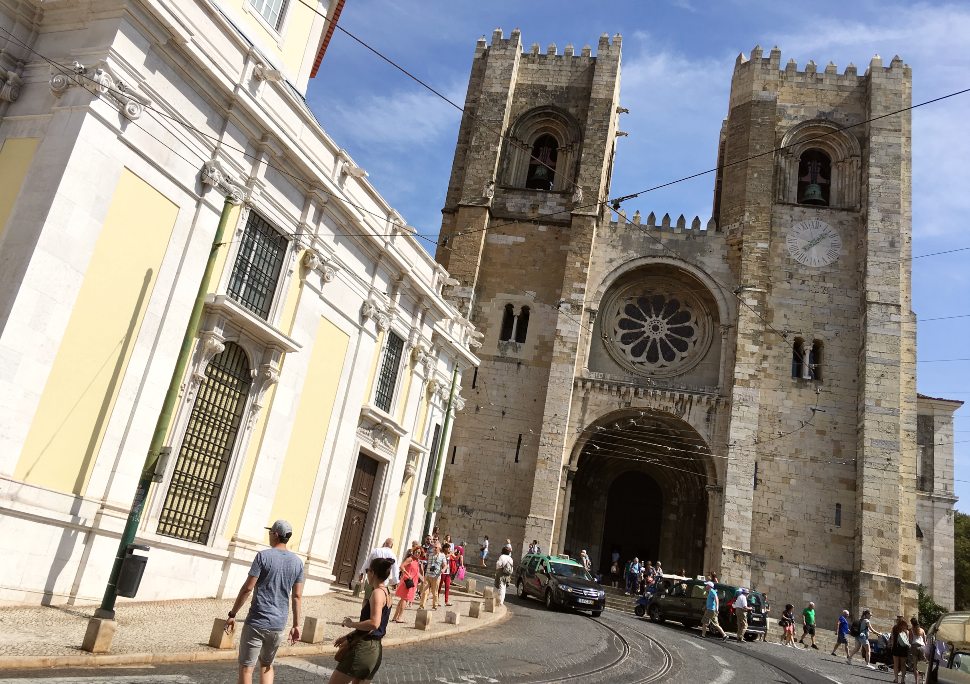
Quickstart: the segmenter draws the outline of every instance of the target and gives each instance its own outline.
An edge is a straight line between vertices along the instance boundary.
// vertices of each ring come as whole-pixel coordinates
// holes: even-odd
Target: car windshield
[[[551,562],[551,573],[565,578],[576,579],[580,579],[592,582],[592,578],[586,570],[580,566],[570,565],[561,563]]]
[[[953,664],[952,669],[957,670],[961,672],[970,674],[970,653],[964,652],[957,652],[953,657]]]

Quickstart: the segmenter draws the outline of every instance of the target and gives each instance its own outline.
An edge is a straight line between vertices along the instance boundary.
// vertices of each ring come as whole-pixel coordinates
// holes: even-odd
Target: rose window
[[[602,323],[611,329],[612,335],[607,341],[607,346],[614,358],[630,370],[651,375],[671,375],[687,371],[702,358],[710,342],[710,320],[705,306],[691,291],[690,286],[660,279],[631,285],[616,293],[607,304],[606,310],[612,313],[611,319]]]

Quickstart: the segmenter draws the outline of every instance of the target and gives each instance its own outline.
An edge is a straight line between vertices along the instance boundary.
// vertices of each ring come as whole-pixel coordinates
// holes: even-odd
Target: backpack
[[[850,625],[849,634],[852,636],[856,637],[860,636],[861,630],[861,620],[856,620]]]
[[[911,646],[909,641],[908,634],[906,631],[901,631],[897,634],[896,641],[897,646],[908,648]]]

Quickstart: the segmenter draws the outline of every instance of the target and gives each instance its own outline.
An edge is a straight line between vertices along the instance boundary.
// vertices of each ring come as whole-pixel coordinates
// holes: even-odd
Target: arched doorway
[[[710,451],[706,443],[690,425],[673,415],[657,411],[629,410],[609,415],[588,428],[576,448],[572,461],[576,469],[568,503],[564,551],[576,555],[585,548],[593,561],[595,571],[608,573],[611,554],[616,550],[624,562],[635,556],[643,560],[662,561],[665,572],[692,575],[704,572],[704,554],[707,535],[708,503],[707,485],[716,479]]]

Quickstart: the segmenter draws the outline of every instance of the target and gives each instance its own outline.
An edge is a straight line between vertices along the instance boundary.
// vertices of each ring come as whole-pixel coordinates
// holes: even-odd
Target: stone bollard
[[[482,592],[483,598],[487,600],[487,599],[495,597],[495,588],[491,586],[484,586]]]
[[[484,611],[488,613],[495,613],[496,600],[494,596],[489,596],[484,599],[482,603],[483,603]]]
[[[451,624],[457,626],[459,625],[460,617],[458,611],[447,611],[445,618],[445,624]]]
[[[224,650],[233,648],[233,634],[226,634],[225,629],[227,620],[222,618],[216,618],[214,620],[208,643],[210,647]]]
[[[472,601],[469,605],[469,618],[480,618],[482,610],[482,602],[478,601]]]
[[[83,639],[81,649],[96,654],[109,652],[114,634],[117,628],[117,621],[99,618],[91,618],[88,623],[84,638]]]
[[[467,581],[467,592],[474,595],[477,591],[477,580],[469,578]]]
[[[419,609],[416,613],[415,628],[419,630],[428,630],[430,627],[432,619],[430,610],[424,609]]]
[[[301,635],[301,641],[307,643],[318,643],[323,641],[325,637],[325,621],[321,619],[313,617],[306,617],[304,623]]]

